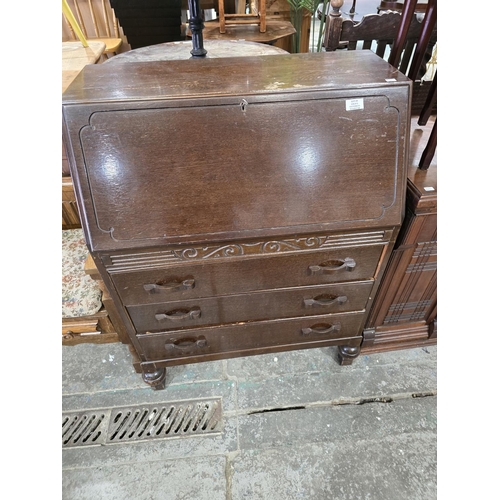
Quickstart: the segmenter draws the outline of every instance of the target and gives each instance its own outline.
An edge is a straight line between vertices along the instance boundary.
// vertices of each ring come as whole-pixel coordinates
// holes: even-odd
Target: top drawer
[[[124,304],[128,305],[156,303],[164,301],[206,297],[269,289],[323,284],[372,279],[382,252],[383,245],[338,249],[331,251],[314,252],[298,255],[284,255],[240,260],[236,259],[222,262],[204,262],[195,264],[141,271],[110,274]]]

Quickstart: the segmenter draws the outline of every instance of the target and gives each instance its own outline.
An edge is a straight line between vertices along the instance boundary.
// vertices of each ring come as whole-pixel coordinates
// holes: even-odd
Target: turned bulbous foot
[[[166,368],[161,368],[153,372],[143,372],[142,377],[145,383],[149,385],[153,390],[160,390],[165,388]]]
[[[355,359],[359,356],[360,352],[360,346],[344,346],[338,346],[338,358],[340,365],[351,365]]]

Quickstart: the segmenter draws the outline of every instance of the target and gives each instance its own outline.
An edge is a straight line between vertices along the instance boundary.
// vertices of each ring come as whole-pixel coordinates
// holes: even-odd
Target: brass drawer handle
[[[158,293],[164,291],[180,291],[184,290],[193,289],[195,285],[195,279],[186,279],[181,281],[179,280],[174,280],[167,283],[163,283],[143,284],[143,289],[151,293]]]
[[[346,296],[336,296],[326,294],[320,295],[315,297],[311,299],[304,299],[304,304],[306,307],[323,306],[330,306],[336,303],[340,305],[344,304],[348,300]]]
[[[308,268],[311,274],[329,274],[338,271],[342,270],[351,271],[355,268],[356,262],[351,258],[347,258],[340,260],[324,262],[324,263],[317,265],[312,265]]]
[[[179,350],[184,351],[189,350],[193,348],[201,348],[208,347],[208,342],[204,336],[201,336],[197,338],[185,338],[177,340],[169,340],[165,345],[166,350]]]
[[[197,319],[201,317],[201,310],[199,307],[195,307],[191,309],[178,309],[164,313],[155,314],[156,320],[161,321],[166,319],[175,321],[179,321],[187,319]]]
[[[340,330],[340,324],[318,324],[313,326],[309,328],[302,328],[302,334],[306,336],[313,334],[324,335],[332,333],[338,333]]]

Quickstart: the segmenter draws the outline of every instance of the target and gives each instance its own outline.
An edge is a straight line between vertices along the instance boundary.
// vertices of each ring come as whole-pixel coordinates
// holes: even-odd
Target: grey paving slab
[[[240,410],[306,405],[331,401],[338,402],[364,398],[407,395],[437,391],[437,354],[435,349],[425,351],[419,348],[412,353],[403,353],[399,362],[394,362],[394,356],[373,355],[356,360],[352,366],[340,366],[333,360],[333,355],[327,351],[314,349],[252,358],[242,358],[233,363],[228,362],[227,372],[238,380],[238,402]]]
[[[151,462],[140,462],[118,465],[80,468],[63,471],[62,480],[62,500],[123,500],[127,499],[140,500],[226,500],[226,478],[225,474],[226,462],[225,456],[211,456]]]
[[[376,439],[382,440],[392,435],[428,432],[435,435],[437,428],[437,397],[426,397],[422,398],[398,400],[391,403],[368,403],[360,405],[345,405],[259,413],[239,416],[239,441],[241,449],[262,449],[301,445],[309,443],[346,442]]]
[[[337,347],[298,350],[280,353],[236,358],[227,360],[227,373],[240,379],[267,380],[280,375],[319,372],[342,373],[356,372],[375,366],[394,365],[403,366],[414,363],[429,363],[435,367],[437,358],[437,346],[430,346],[422,348],[417,348],[359,356],[351,366],[341,366],[336,360]]]
[[[82,344],[74,346],[62,346],[62,394],[70,394],[132,388],[140,388],[147,387],[140,375],[136,373],[132,365],[132,359],[127,346],[117,343],[110,344]],[[220,380],[222,376],[222,361],[201,363],[169,368],[168,373],[168,379],[169,385],[182,384],[210,380]]]
[[[62,399],[62,411],[69,411],[102,408],[110,408],[118,406],[180,401],[192,399],[199,399],[215,397],[221,397],[223,401],[223,412],[233,412],[237,410],[237,399],[236,382],[232,380],[220,380],[195,383],[176,384],[171,385],[160,391],[154,391],[144,384],[141,388],[103,391],[64,395]]]
[[[222,397],[224,425],[221,435],[66,449],[62,450],[63,499],[197,499],[259,499],[398,500],[433,500],[436,495],[436,438],[437,416],[435,396],[412,398],[411,393],[435,393],[437,388],[437,349],[432,347],[361,356],[350,366],[340,366],[335,359],[335,348],[312,349],[176,367],[169,371],[167,388],[153,392],[133,369],[127,347],[120,344],[86,345],[63,348],[63,411]],[[391,397],[393,402],[354,404],[376,397]],[[301,409],[275,411],[291,406]],[[144,484],[155,485],[144,491]]]
[[[321,348],[317,349],[306,349],[272,354],[268,354],[230,359],[227,360],[227,372],[229,376],[234,376],[240,379],[256,381],[269,379],[277,376],[295,373],[326,372],[327,371],[340,371],[340,365],[334,360],[336,348]]]
[[[232,500],[254,499],[283,500],[309,499],[316,500],[434,500],[436,496],[436,449],[435,434],[427,432],[389,436],[382,439],[356,440],[346,440],[336,443],[294,445],[282,448],[259,450],[245,450],[232,462]]]
[[[254,498],[270,500],[304,499],[319,500],[430,500],[436,498],[437,480],[437,418],[436,397],[430,397],[399,400],[388,403],[371,403],[268,412],[239,416],[241,453],[231,462],[232,500]]]

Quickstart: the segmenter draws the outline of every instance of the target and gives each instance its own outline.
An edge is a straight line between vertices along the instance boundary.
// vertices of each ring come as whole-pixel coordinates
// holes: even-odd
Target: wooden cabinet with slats
[[[377,294],[363,334],[362,352],[367,354],[375,352],[437,344],[437,173],[435,164],[427,170],[421,170],[415,167],[409,168],[406,216]]]

